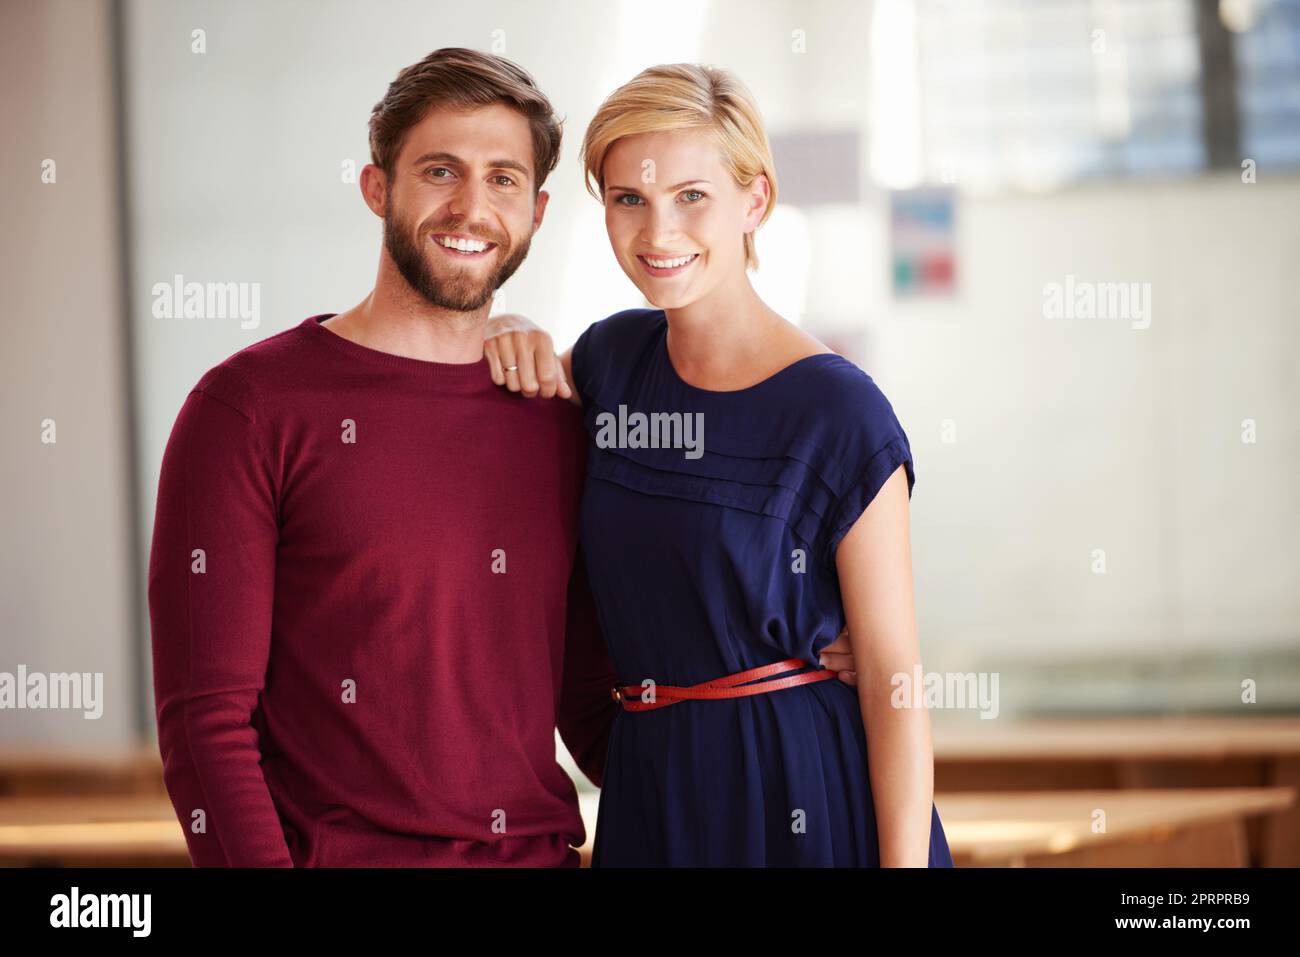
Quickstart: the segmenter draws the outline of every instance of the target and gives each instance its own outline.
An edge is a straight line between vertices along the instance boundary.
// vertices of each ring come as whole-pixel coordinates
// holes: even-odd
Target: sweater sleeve
[[[569,587],[562,687],[556,722],[561,737],[577,765],[594,785],[601,787],[610,735],[619,707],[610,694],[617,682],[614,669],[599,625],[587,578],[583,555],[578,552]]]
[[[235,386],[222,388],[222,377],[210,372],[187,398],[175,424],[162,460],[148,578],[157,727],[166,788],[179,817],[194,866],[293,866],[281,823],[264,778],[254,715],[266,677],[271,631],[278,523],[273,474],[252,413]]]

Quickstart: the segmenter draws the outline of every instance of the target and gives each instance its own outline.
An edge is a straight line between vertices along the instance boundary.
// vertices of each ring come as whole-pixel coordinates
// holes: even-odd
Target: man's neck
[[[428,361],[448,363],[471,363],[479,361],[483,356],[484,325],[491,308],[491,301],[475,312],[458,312],[433,306],[401,280],[397,283],[381,281],[363,301],[349,310],[323,322],[331,331],[359,344],[385,353]]]

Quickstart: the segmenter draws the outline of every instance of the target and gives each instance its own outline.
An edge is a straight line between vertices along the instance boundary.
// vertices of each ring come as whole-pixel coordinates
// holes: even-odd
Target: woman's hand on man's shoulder
[[[531,397],[571,399],[573,393],[560,358],[556,354],[551,336],[525,316],[511,313],[490,316],[485,327],[484,356],[488,361],[493,382],[510,390]]]

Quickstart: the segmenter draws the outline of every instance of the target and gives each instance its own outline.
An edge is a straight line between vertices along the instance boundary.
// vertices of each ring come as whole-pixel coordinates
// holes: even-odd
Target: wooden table
[[[1296,792],[1289,788],[1125,790],[1024,792],[978,792],[937,795],[936,803],[956,866],[1101,867],[1243,867],[1249,865],[1246,819],[1277,814],[1296,805]]]
[[[156,745],[124,750],[104,750],[98,751],[16,748],[0,748],[0,796],[95,794],[131,795],[164,793],[161,758]]]
[[[1200,789],[1015,792],[940,794],[935,799],[956,866],[1205,867],[1241,867],[1249,864],[1245,826],[1248,819],[1282,813],[1296,804],[1296,792],[1291,788],[1245,789]],[[589,866],[599,797],[594,793],[581,793],[580,802],[589,840],[580,850],[583,866]],[[1098,810],[1104,813],[1104,832],[1093,833]]]
[[[1248,861],[1269,866],[1300,866],[1300,802],[1279,800],[1284,789],[1300,790],[1300,718],[1163,718],[953,722],[934,712],[937,801],[949,829],[949,806],[963,829],[972,821],[993,847],[1006,844],[995,829],[1016,820],[1021,834],[1077,835],[1078,802],[1107,810],[1108,834],[1148,834],[1123,843],[1145,848],[1133,862],[1153,861],[1156,855],[1185,854],[1168,841],[1175,832],[1184,844],[1220,860],[1239,861],[1238,839],[1244,822]],[[144,748],[125,753],[95,755],[0,751],[0,866],[18,863],[189,865],[183,835],[161,785],[161,765],[155,748]],[[973,863],[1046,863],[1039,844],[990,857],[960,829],[954,853]],[[1086,852],[1101,847],[1108,858],[1116,859],[1115,842],[1090,840],[1073,846],[1077,861],[1092,860]],[[595,821],[595,794],[581,794],[588,831],[583,863],[589,861]],[[1153,788],[1164,805],[1115,803],[1117,798],[1144,798]],[[1044,792],[1056,792],[1067,804],[1044,803]],[[1054,843],[1049,849],[1052,860],[1061,863],[1063,851]],[[1181,791],[1193,804],[1171,802]],[[1204,804],[1201,798],[1220,798],[1228,804]],[[1221,794],[1206,794],[1206,788],[1224,789]],[[969,815],[962,801],[975,801]],[[1000,812],[1017,807],[1016,818]],[[1062,830],[1059,821],[1075,822]]]
[[[969,718],[953,721],[936,710],[932,715],[935,756],[935,791],[940,794],[976,791],[1100,790],[1119,789],[1300,787],[1300,717],[1239,717],[1093,718],[1022,721]],[[1264,866],[1300,866],[1300,805],[1250,821],[1246,829],[1253,862]]]
[[[1245,866],[1248,861],[1244,823],[1247,818],[1275,813],[1294,806],[1296,795],[1292,788],[1199,790],[985,793],[939,795],[936,801],[957,866]],[[0,798],[0,866],[190,866],[182,830],[166,797],[91,797]],[[582,803],[590,837],[582,858],[589,863],[595,818],[595,795],[584,794]],[[1105,831],[1093,831],[1099,810],[1105,814]]]
[[[190,863],[183,832],[167,796],[131,796],[101,796],[0,797],[0,866],[54,866],[189,867]]]

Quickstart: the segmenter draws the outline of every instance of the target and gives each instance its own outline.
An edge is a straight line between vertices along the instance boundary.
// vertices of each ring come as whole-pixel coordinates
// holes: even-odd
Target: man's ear
[[[549,199],[549,193],[544,189],[539,191],[535,203],[533,230],[534,235],[539,228],[540,228]]]
[[[367,164],[362,170],[359,179],[359,184],[364,200],[373,213],[382,219],[385,215],[388,187],[387,178],[382,169],[374,164]]]

